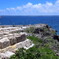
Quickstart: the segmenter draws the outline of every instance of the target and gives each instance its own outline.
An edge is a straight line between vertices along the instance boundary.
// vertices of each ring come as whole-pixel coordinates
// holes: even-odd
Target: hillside
[[[38,24],[34,25],[31,25],[27,27],[27,28],[22,31],[22,32],[26,32],[27,34],[27,38],[31,40],[34,44],[35,45],[31,48],[30,48],[27,50],[23,48],[17,50],[15,54],[16,55],[11,56],[10,59],[59,59],[59,37],[58,39],[59,36],[57,35],[57,31],[53,29],[49,26],[45,24]]]

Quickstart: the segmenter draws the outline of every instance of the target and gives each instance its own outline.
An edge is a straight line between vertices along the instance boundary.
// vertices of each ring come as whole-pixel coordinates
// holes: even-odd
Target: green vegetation
[[[31,42],[32,40],[34,44],[42,43],[43,41],[42,40],[38,38],[33,35],[34,36],[28,36],[27,38],[31,40]]]
[[[50,47],[51,43],[52,42],[46,43],[45,44],[43,40],[38,38],[34,36],[28,36],[27,38],[31,40],[32,40],[35,45],[35,46],[27,50],[26,50],[22,48],[17,50],[19,51],[16,51],[15,55],[11,56],[10,59],[59,59],[59,57],[55,55],[55,52],[51,49],[50,49],[49,45]],[[51,40],[53,39],[49,39],[47,40]]]
[[[33,33],[35,29],[34,27],[31,27],[24,30],[24,31],[28,33]]]
[[[59,59],[59,57],[57,56],[55,56],[55,54],[51,49],[43,47],[37,48],[35,46],[33,47],[28,50],[26,50],[22,48],[17,51],[15,55],[11,56],[10,59]]]
[[[59,56],[56,55],[56,52],[54,52],[55,49],[57,50],[59,50],[59,42],[58,42],[53,39],[52,36],[56,34],[56,31],[51,29],[49,27],[36,28],[32,26],[32,27],[30,27],[24,30],[24,32],[30,33],[28,33],[33,35],[29,35],[26,37],[31,40],[35,45],[34,47],[30,48],[31,49],[26,50],[22,48],[21,49],[18,49],[18,51],[16,51],[15,55],[11,56],[10,59],[59,59]],[[39,38],[39,33],[42,36]],[[38,34],[38,37],[36,37],[36,34]],[[56,46],[57,48],[55,48]],[[56,43],[57,43],[57,44]],[[54,49],[55,48],[55,49]]]

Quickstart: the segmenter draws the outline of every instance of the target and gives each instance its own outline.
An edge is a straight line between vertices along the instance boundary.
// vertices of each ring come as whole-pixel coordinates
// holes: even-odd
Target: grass
[[[28,36],[27,38],[31,40],[31,42],[32,40],[34,44],[38,43],[42,43],[43,41],[40,39],[34,36]]]
[[[35,29],[34,27],[31,27],[24,30],[24,31],[28,33],[33,33]]]
[[[43,47],[37,48],[35,46],[31,48],[27,50],[26,50],[22,48],[17,51],[15,55],[11,56],[10,59],[59,59],[59,57],[57,56],[55,56],[55,54],[51,49]]]
[[[34,36],[28,36],[27,38],[31,40],[32,40],[35,45],[35,46],[27,50],[23,49],[24,48],[18,49],[19,50],[15,52],[17,53],[9,58],[12,59],[59,59],[59,56],[56,56],[54,51],[53,50],[49,48],[49,44],[52,44],[50,43],[45,43],[46,46],[40,46],[41,43],[42,44],[44,45],[42,40]],[[53,39],[49,39],[47,40],[51,40]],[[39,43],[40,43],[40,44],[39,44]]]

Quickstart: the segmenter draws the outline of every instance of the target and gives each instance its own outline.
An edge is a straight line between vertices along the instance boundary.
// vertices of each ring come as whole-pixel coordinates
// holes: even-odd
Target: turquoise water
[[[58,31],[58,35],[59,33],[59,16],[3,16],[1,17],[0,18],[0,25],[23,25],[34,24],[38,24],[42,23],[50,25],[50,26]]]

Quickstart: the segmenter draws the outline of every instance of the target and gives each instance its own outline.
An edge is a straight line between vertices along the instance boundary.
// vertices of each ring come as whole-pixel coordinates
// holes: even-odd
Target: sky
[[[0,15],[59,15],[59,0],[0,0]]]

